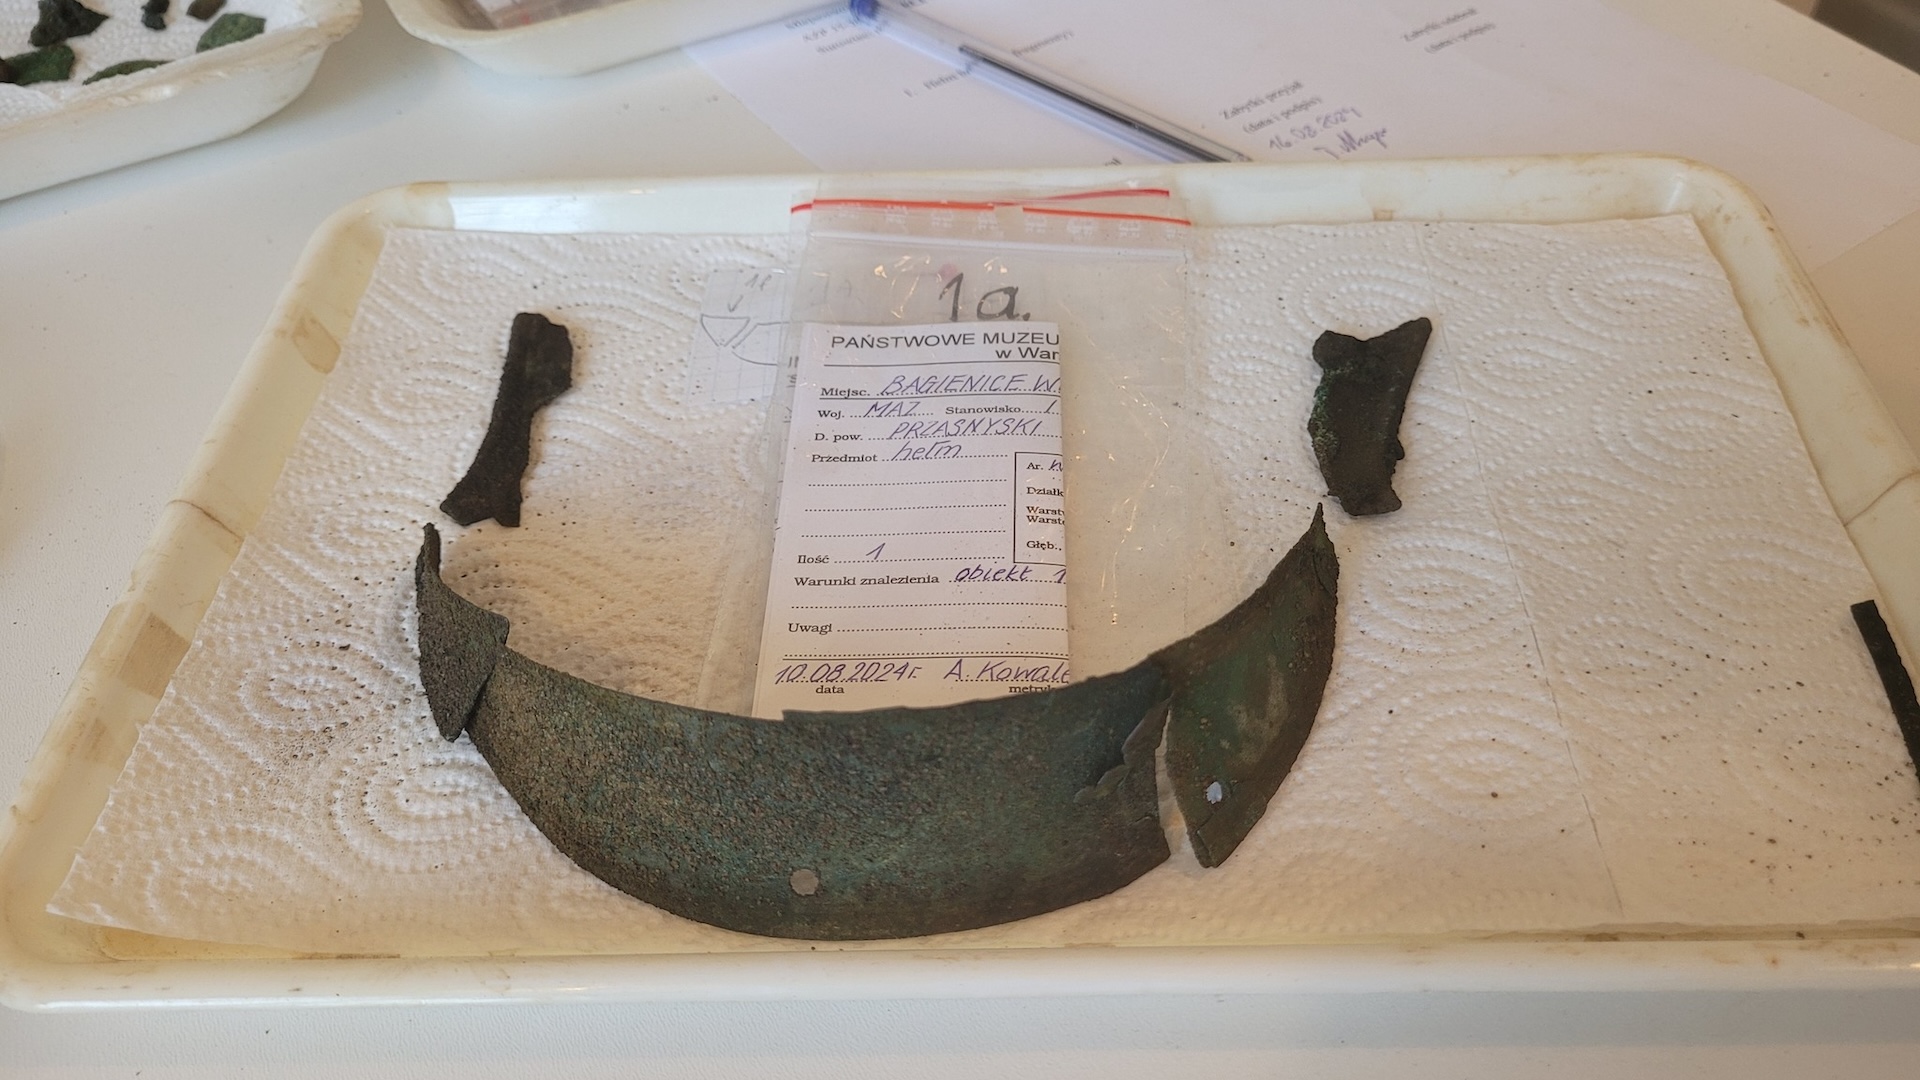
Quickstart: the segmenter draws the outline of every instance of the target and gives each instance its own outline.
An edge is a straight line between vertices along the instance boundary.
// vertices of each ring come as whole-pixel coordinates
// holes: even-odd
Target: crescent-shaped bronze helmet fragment
[[[420,673],[436,723],[450,741],[465,731],[533,823],[575,863],[634,897],[689,919],[753,934],[812,939],[875,939],[924,935],[1012,921],[1106,895],[1169,857],[1160,819],[1155,756],[1165,731],[1167,772],[1200,862],[1222,863],[1257,822],[1310,732],[1332,662],[1338,566],[1319,512],[1310,527],[1253,594],[1217,622],[1126,670],[1053,690],[935,708],[897,708],[845,713],[787,712],[780,722],[723,714],[615,692],[533,662],[507,647],[508,621],[457,596],[440,578],[440,536],[430,524],[415,567]]]

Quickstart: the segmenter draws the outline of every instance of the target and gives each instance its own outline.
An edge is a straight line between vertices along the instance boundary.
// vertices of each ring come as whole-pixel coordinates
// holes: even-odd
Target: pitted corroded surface
[[[490,518],[505,526],[519,526],[522,498],[521,481],[531,458],[531,426],[537,413],[571,386],[573,351],[568,330],[538,314],[522,312],[513,319],[506,357],[486,433],[467,472],[442,502],[440,509],[463,526]]]
[[[1392,487],[1393,471],[1405,452],[1398,433],[1408,394],[1431,332],[1431,321],[1420,317],[1368,340],[1328,331],[1314,342],[1312,355],[1322,371],[1308,423],[1314,451],[1329,492],[1350,515],[1364,516],[1396,511],[1402,503]]]
[[[1323,512],[1317,511],[1309,529],[1252,595],[1215,623],[1154,655],[1175,686],[1167,735],[1166,767],[1198,860],[1205,866],[1220,866],[1257,823],[1296,760],[1315,722],[1333,660],[1339,560],[1325,529]]]
[[[1173,704],[1167,766],[1202,864],[1219,865],[1260,817],[1303,745],[1317,710],[1331,655],[1337,563],[1320,514],[1255,594],[1216,623],[1126,671],[1053,690],[933,708],[896,708],[843,713],[788,712],[779,723],[687,707],[611,690],[537,663],[505,647],[506,620],[455,595],[439,577],[439,535],[430,525],[416,565],[421,672],[439,730],[450,740],[465,731],[535,826],[578,865],[630,895],[690,919],[755,934],[810,939],[872,939],[920,936],[1008,922],[1107,895],[1167,859],[1153,759]]]

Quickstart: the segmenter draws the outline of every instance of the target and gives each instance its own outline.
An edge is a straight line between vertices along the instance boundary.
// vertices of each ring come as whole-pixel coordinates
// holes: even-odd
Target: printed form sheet
[[[1920,207],[1920,148],[1773,79],[1737,68],[1593,0],[1374,0],[1305,4],[1250,0],[924,0],[922,13],[1267,162],[1627,151],[1679,154],[1719,167],[1756,189],[1808,266],[1820,265]],[[1058,166],[1138,161],[1137,155],[854,24],[843,12],[803,17],[689,48],[689,52],[746,105],[818,165],[829,170]]]
[[[993,322],[882,327],[809,324],[803,335],[777,522],[754,714],[776,718],[782,711],[940,705],[985,697],[1053,688],[1069,681],[1058,327],[1050,322]]]

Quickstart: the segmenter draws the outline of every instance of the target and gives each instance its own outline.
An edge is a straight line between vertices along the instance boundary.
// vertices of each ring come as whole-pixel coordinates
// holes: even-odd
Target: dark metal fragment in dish
[[[1255,826],[1294,763],[1313,726],[1332,664],[1339,562],[1318,509],[1309,530],[1280,561],[1260,588],[1220,620],[1155,655],[1175,686],[1167,738],[1166,765],[1196,856],[1203,866],[1219,866]]]
[[[1043,692],[942,707],[837,713],[789,712],[777,723],[625,695],[538,664],[507,647],[508,621],[456,595],[440,578],[440,534],[429,524],[415,567],[421,677],[437,727],[450,740],[465,731],[533,823],[574,862],[630,895],[690,919],[755,934],[814,939],[898,938],[972,928],[1024,918],[1111,893],[1167,859],[1153,757],[1167,725],[1197,763],[1172,779],[1181,806],[1223,804],[1211,814],[1189,814],[1191,836],[1206,865],[1218,865],[1253,825],[1304,742],[1326,675],[1322,642],[1330,648],[1337,566],[1319,513],[1312,527],[1254,595],[1215,625],[1123,672]],[[1223,761],[1196,741],[1231,733],[1234,751]],[[1236,785],[1230,804],[1207,798],[1206,786],[1221,776]]]
[[[1363,516],[1396,511],[1402,504],[1392,488],[1392,475],[1405,452],[1398,435],[1406,400],[1431,332],[1431,320],[1419,317],[1372,339],[1359,339],[1328,330],[1313,344],[1313,358],[1322,370],[1308,424],[1314,451],[1329,492],[1350,515]]]
[[[204,22],[212,19],[224,6],[226,0],[192,0],[186,10],[187,14],[194,19]]]
[[[512,323],[508,348],[487,430],[469,470],[441,503],[440,509],[459,524],[467,525],[490,518],[505,526],[519,526],[522,477],[530,460],[531,425],[537,412],[571,386],[572,348],[568,330],[538,314],[520,313]]]
[[[253,15],[241,13],[228,13],[220,16],[203,32],[196,45],[196,53],[246,40],[258,35],[265,30],[265,19]]]
[[[160,60],[130,60],[111,65],[96,72],[83,81],[84,85],[161,66],[167,62]]]
[[[39,0],[37,21],[29,35],[29,43],[36,47],[52,46],[71,38],[90,34],[109,17],[85,6],[77,0]]]
[[[1912,762],[1920,771],[1920,700],[1891,633],[1873,600],[1867,600],[1852,605],[1850,609],[1880,677]]]
[[[171,0],[146,0],[142,7],[142,24],[149,29],[157,31],[165,30],[166,25],[165,17],[170,7]]]
[[[10,78],[3,80],[21,85],[69,79],[76,59],[72,49],[64,44],[56,44],[6,58],[1,64]]]

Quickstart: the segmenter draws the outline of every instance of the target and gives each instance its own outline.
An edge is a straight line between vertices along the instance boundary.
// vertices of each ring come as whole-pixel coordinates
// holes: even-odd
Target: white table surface
[[[527,179],[806,171],[809,164],[678,53],[574,80],[535,83],[493,75],[402,33],[380,0],[370,0],[361,26],[329,52],[309,92],[258,128],[223,142],[0,203],[0,797],[11,796],[86,649],[311,232],[331,211],[365,192],[422,179]],[[1911,992],[1305,995],[996,1001],[103,1012],[35,1016],[0,1009],[0,1076],[77,1078],[236,1075],[400,1077],[769,1075],[799,1077],[1547,1076],[1920,1076],[1920,978]],[[1613,1],[1725,58],[1799,86],[1890,131],[1920,142],[1920,79],[1768,0]],[[1920,433],[1920,213],[1811,272],[1910,441]]]

